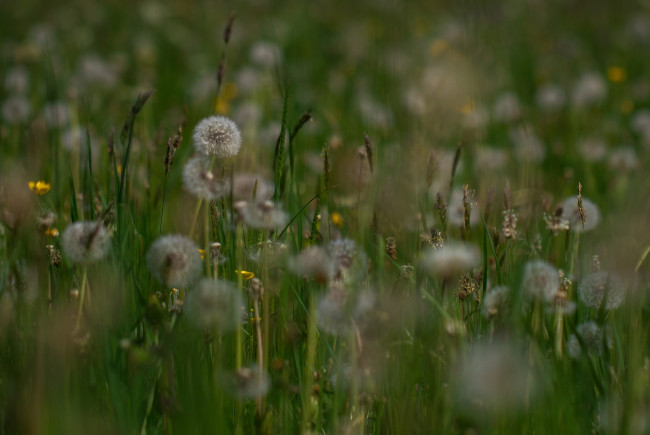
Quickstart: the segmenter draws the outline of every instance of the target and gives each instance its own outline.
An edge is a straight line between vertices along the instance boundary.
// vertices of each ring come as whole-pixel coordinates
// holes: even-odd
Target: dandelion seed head
[[[515,93],[511,92],[506,92],[500,95],[494,104],[493,113],[495,119],[502,122],[511,122],[521,117],[522,111],[519,99]]]
[[[223,377],[222,382],[226,390],[233,396],[240,399],[252,399],[266,395],[270,388],[271,384],[268,374],[264,372],[260,374],[257,367],[245,367],[240,369],[235,372]]]
[[[606,81],[600,74],[593,72],[588,72],[579,78],[574,87],[572,94],[572,104],[577,108],[584,108],[601,103],[607,96],[608,91]]]
[[[326,249],[318,246],[312,246],[302,250],[299,254],[290,261],[289,266],[294,273],[301,276],[311,278],[319,282],[325,282],[333,278],[336,274],[336,264]]]
[[[286,224],[288,220],[288,214],[277,205],[269,200],[264,201],[246,202],[241,201],[235,204],[235,208],[246,227],[257,229],[264,230],[278,230],[283,228]]]
[[[205,278],[199,281],[188,293],[185,309],[188,315],[189,320],[197,327],[201,329],[215,329],[222,333],[234,330],[239,324],[241,320],[241,312],[244,302],[242,295],[236,286],[224,280],[216,280]]]
[[[580,298],[585,305],[591,308],[599,309],[606,294],[605,309],[610,310],[618,308],[624,299],[625,288],[621,280],[616,276],[610,273],[603,271],[599,271],[586,276],[580,283],[578,287],[578,291]]]
[[[515,410],[522,407],[526,398],[533,398],[536,394],[536,380],[523,354],[511,343],[503,341],[477,344],[471,352],[461,362],[454,377],[454,396],[458,403],[483,412],[496,411]]]
[[[572,231],[579,232],[584,232],[592,230],[600,223],[600,212],[597,206],[593,202],[586,198],[582,197],[582,203],[585,219],[583,227],[583,224],[578,204],[578,199],[575,197],[568,197],[562,204],[562,218],[568,220]]]
[[[338,267],[342,269],[349,269],[359,252],[355,240],[347,239],[338,239],[330,242],[328,248],[332,257],[336,262]]]
[[[43,108],[43,118],[46,125],[51,128],[60,128],[64,126],[68,123],[70,117],[69,114],[70,109],[68,105],[64,102],[60,101],[56,101],[48,104]]]
[[[202,266],[201,257],[197,245],[190,239],[181,235],[166,235],[158,238],[151,246],[147,254],[147,264],[154,277],[160,282],[169,287],[178,288],[184,288],[189,286],[197,279],[200,274]]]
[[[18,124],[27,121],[31,111],[31,106],[28,100],[22,96],[13,96],[4,100],[2,107],[2,118],[9,124]]]
[[[268,67],[273,67],[282,59],[279,47],[273,43],[265,41],[259,41],[252,46],[250,53],[250,57],[251,61],[261,66]]]
[[[549,302],[553,301],[560,287],[560,279],[558,271],[553,265],[541,260],[536,260],[527,263],[524,270],[523,287],[524,291],[531,297],[535,299]]]
[[[476,247],[472,245],[465,243],[452,242],[437,249],[428,249],[423,255],[421,261],[421,267],[433,276],[444,278],[449,278],[460,275],[478,266],[480,260],[480,256]]]
[[[603,139],[595,137],[586,138],[578,142],[577,146],[579,152],[581,156],[585,161],[592,162],[598,162],[603,160],[607,152],[607,145]]]
[[[518,161],[536,163],[542,162],[546,154],[546,147],[540,138],[532,131],[528,128],[520,127],[510,131],[509,134],[510,139],[514,147],[514,154]]]
[[[567,341],[567,352],[571,358],[578,359],[582,354],[583,350],[589,354],[596,355],[601,355],[604,345],[611,349],[612,343],[609,329],[603,334],[603,328],[599,326],[596,322],[590,321],[579,325],[576,329],[576,334],[572,334]],[[582,340],[584,347],[580,342],[578,335]]]
[[[619,173],[629,172],[638,168],[640,163],[636,152],[634,148],[630,146],[619,146],[611,151],[607,159],[607,162],[609,169]]]
[[[231,120],[223,116],[210,116],[200,121],[195,128],[193,134],[194,147],[200,153],[206,156],[214,156],[221,159],[226,158],[233,157],[238,154],[242,140],[240,131],[236,124]]]
[[[483,316],[489,319],[495,317],[503,315],[507,307],[510,291],[507,286],[498,286],[486,292],[482,305],[481,311]]]
[[[29,76],[26,68],[21,65],[18,65],[13,67],[6,72],[4,83],[4,87],[5,91],[9,94],[16,95],[22,95],[26,93],[29,86]]]
[[[493,172],[502,169],[507,165],[509,157],[506,150],[490,147],[482,147],[477,150],[475,162],[475,170],[482,172]]]
[[[330,283],[328,290],[321,298],[318,303],[316,311],[318,324],[321,329],[326,332],[333,335],[342,335],[347,333],[354,324],[360,321],[362,317],[374,307],[375,301],[374,293],[369,290],[364,290],[360,292],[352,292],[347,290],[341,282],[335,281]]]
[[[71,224],[65,229],[61,237],[62,248],[65,255],[74,263],[93,263],[103,258],[106,254],[110,246],[110,235],[108,231],[100,222],[83,221]]]
[[[260,175],[249,173],[238,173],[233,176],[233,201],[253,201],[253,193],[255,190],[255,201],[266,201],[271,199],[273,195],[273,185],[267,180]]]
[[[209,201],[213,201],[221,198],[230,192],[229,180],[214,175],[214,171],[210,167],[211,163],[210,159],[202,156],[197,156],[188,160],[183,169],[183,183],[186,190],[191,194],[197,198]]]
[[[543,86],[539,89],[536,95],[536,104],[543,110],[549,112],[555,111],[561,109],[566,103],[566,94],[562,88],[559,85],[551,83]]]

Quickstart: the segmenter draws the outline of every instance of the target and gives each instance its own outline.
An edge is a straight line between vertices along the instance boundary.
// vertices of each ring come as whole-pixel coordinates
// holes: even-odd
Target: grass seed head
[[[569,197],[562,204],[562,211],[561,218],[569,222],[571,230],[577,232],[586,232],[594,229],[600,223],[600,210],[593,202],[581,196],[580,201],[575,197]]]

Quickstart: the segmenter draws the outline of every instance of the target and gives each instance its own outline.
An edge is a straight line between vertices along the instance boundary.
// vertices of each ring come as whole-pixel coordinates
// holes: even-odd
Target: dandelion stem
[[[314,368],[317,337],[317,328],[315,323],[316,309],[315,298],[310,296],[309,315],[307,319],[308,325],[307,345],[306,354],[305,369],[303,375],[302,408],[302,417],[300,433],[307,433],[311,422],[311,411],[312,387],[314,376]]]
[[[86,289],[87,275],[87,265],[85,262],[83,266],[82,279],[80,294],[80,297],[77,316],[74,330],[79,331],[82,313],[84,302]]]
[[[190,238],[192,238],[195,227],[198,220],[198,215],[199,215],[202,202],[202,199],[199,199],[196,206],[193,217],[192,223],[190,228],[189,237]]]
[[[259,306],[259,299],[254,297],[253,303],[257,340],[258,374],[257,373],[258,381],[258,385],[260,389],[263,381],[264,368],[263,347],[260,313]],[[262,416],[263,410],[263,396],[259,395],[256,400],[257,412],[258,416]]]

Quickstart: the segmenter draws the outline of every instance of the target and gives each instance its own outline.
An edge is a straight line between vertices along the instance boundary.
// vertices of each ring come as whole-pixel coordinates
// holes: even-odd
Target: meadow
[[[24,0],[0,5],[0,434],[144,434],[263,433],[394,434],[650,433],[650,175],[650,60],[650,8],[646,2],[527,0],[437,2],[384,0],[350,2],[115,0],[105,2]]]

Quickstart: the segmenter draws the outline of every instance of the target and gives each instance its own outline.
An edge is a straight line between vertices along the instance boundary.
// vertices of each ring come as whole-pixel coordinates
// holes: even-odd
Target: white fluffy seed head
[[[74,263],[93,263],[103,258],[109,249],[110,243],[110,235],[108,231],[100,222],[84,221],[80,222],[76,222],[68,226],[62,234],[61,241],[64,254]]]
[[[553,301],[560,287],[560,281],[559,274],[556,268],[547,262],[540,260],[535,260],[527,263],[524,270],[523,289],[528,295],[535,299],[549,302]]]
[[[429,273],[434,276],[445,278],[449,278],[460,275],[478,266],[480,258],[478,251],[475,246],[465,243],[455,243],[454,242],[437,249],[431,249],[425,252],[421,260],[421,266]]]
[[[494,317],[501,316],[505,313],[509,299],[509,295],[510,291],[508,287],[504,286],[498,286],[486,292],[483,302],[481,310],[483,316],[489,319]]]
[[[200,153],[206,156],[214,156],[218,158],[226,158],[233,157],[238,154],[242,140],[240,131],[236,124],[228,118],[221,116],[212,116],[205,118],[196,125],[193,134],[194,147]]]
[[[575,232],[585,232],[593,229],[600,223],[600,212],[597,206],[593,202],[586,198],[582,197],[582,204],[584,212],[584,227],[580,212],[577,197],[569,197],[562,204],[562,217],[570,222],[571,230]]]
[[[263,201],[270,200],[273,195],[273,185],[260,175],[249,173],[238,173],[233,175],[233,201],[253,201],[253,194],[255,191],[255,201]]]
[[[191,285],[197,278],[201,272],[202,262],[200,254],[197,245],[190,239],[181,235],[167,235],[159,238],[153,243],[149,249],[147,256],[147,264],[154,277],[160,282],[170,287],[183,288]]]
[[[271,385],[270,378],[266,372],[259,372],[258,368],[254,366],[252,367],[245,367],[240,369],[235,372],[222,377],[222,383],[226,391],[236,398],[243,399],[252,399],[266,395]]]
[[[589,354],[600,355],[604,347],[611,348],[612,344],[609,329],[603,333],[603,328],[593,321],[589,321],[580,325],[576,329],[576,334],[572,334],[567,341],[567,352],[571,358],[578,359],[581,355],[583,350]],[[583,347],[578,337],[582,340]]]
[[[213,201],[221,198],[229,192],[230,188],[229,180],[224,178],[218,177],[210,167],[211,162],[210,159],[202,156],[196,156],[187,161],[183,169],[183,183],[186,190],[191,194],[197,198],[209,201]]]
[[[241,320],[242,307],[245,301],[237,287],[227,281],[204,278],[189,292],[185,307],[190,320],[199,328],[204,329],[215,329],[222,333],[230,331],[236,328]]]
[[[269,200],[264,201],[258,201],[245,203],[241,201],[234,206],[236,209],[245,226],[255,229],[266,230],[280,230],[285,226],[288,220],[288,214],[277,205]]]
[[[605,307],[608,311],[619,307],[623,300],[624,296],[624,285],[618,277],[608,272],[600,271],[591,274],[584,278],[580,283],[578,287],[578,291],[580,298],[585,305],[591,308],[599,309],[606,296]]]
[[[324,248],[317,246],[312,246],[302,250],[299,254],[290,261],[289,267],[295,274],[322,282],[328,281],[334,277],[336,273],[336,264],[329,254]]]
[[[455,375],[452,381],[454,396],[458,404],[471,405],[472,412],[488,414],[495,411],[510,411],[520,409],[528,398],[534,398],[536,394],[536,378],[527,361],[524,353],[515,344],[504,341],[477,343],[468,356],[462,359],[459,365],[455,370]]]

